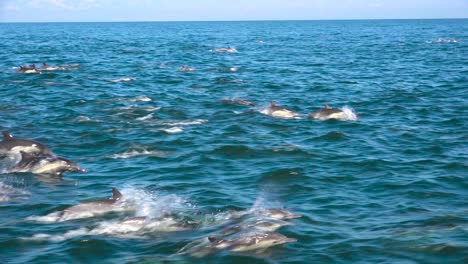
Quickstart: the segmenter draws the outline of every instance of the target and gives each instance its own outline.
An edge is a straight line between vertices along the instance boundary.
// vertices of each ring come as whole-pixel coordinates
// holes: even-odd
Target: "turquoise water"
[[[467,97],[468,77],[468,20],[383,20],[372,21],[109,23],[0,24],[0,128],[11,132],[18,137],[34,139],[48,145],[59,155],[73,160],[89,171],[83,174],[71,173],[60,179],[25,173],[3,173],[0,177],[0,257],[3,263],[334,263],[468,263]],[[200,258],[185,252],[224,227],[243,223],[224,217],[232,210],[260,210],[266,208],[285,208],[301,216],[275,231],[298,241],[272,247],[263,252],[236,253],[221,249]],[[37,219],[82,202],[111,196],[111,187],[117,187],[127,199],[133,201],[133,210],[80,219],[44,223]],[[135,215],[161,219],[168,215],[193,223],[193,227],[182,231],[163,230],[133,233],[101,232],[104,227],[112,227],[118,221]],[[308,119],[306,115],[321,108],[323,104],[354,109],[358,116],[357,121],[320,121]],[[278,119],[259,113],[271,100],[305,116],[297,119]],[[43,62],[64,67],[39,74],[18,74],[15,66]],[[240,98],[257,103],[254,107],[225,103],[223,98]],[[229,46],[236,48],[238,53],[219,53],[212,50]],[[459,43],[435,43],[439,38],[458,39]],[[193,72],[178,71],[184,64],[196,68]]]

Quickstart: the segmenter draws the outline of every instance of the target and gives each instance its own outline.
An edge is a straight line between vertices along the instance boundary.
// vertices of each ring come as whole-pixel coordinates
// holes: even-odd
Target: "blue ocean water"
[[[3,173],[0,177],[0,257],[3,263],[397,263],[468,263],[468,184],[467,175],[468,19],[453,20],[300,21],[228,22],[0,24],[0,128],[22,138],[34,139],[48,145],[59,155],[75,161],[89,171],[83,174],[72,173],[56,178],[26,173]],[[220,235],[219,229],[243,224],[226,216],[233,210],[254,212],[269,208],[284,208],[303,217],[290,220],[276,232],[298,241],[244,254],[221,249],[202,256],[194,256],[193,251],[204,251],[207,236]],[[49,215],[84,201],[109,197],[111,188],[116,186],[133,205],[133,210],[65,221],[39,221]],[[192,223],[192,227],[177,231],[161,229],[142,232],[119,232],[118,221],[136,216],[167,220],[168,215],[185,224]],[[307,118],[308,114],[325,105],[353,108],[359,118],[353,121],[320,121]],[[259,113],[273,101],[303,115],[296,119],[279,119]],[[38,74],[17,74],[17,66],[44,62],[60,68]],[[225,98],[240,98],[257,103],[252,107],[224,102]],[[238,53],[218,53],[215,49],[232,46]],[[184,73],[178,69],[185,64],[197,70]]]

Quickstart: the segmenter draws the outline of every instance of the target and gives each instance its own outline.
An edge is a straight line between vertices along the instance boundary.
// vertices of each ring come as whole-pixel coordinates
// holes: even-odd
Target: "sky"
[[[231,20],[318,20],[341,19],[394,19],[417,18],[468,18],[468,0],[223,0],[66,0],[0,0],[0,22],[84,22],[107,21],[208,21]]]

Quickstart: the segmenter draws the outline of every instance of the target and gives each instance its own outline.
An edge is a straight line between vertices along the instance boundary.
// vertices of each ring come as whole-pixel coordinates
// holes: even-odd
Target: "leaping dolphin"
[[[48,175],[53,175],[60,176],[66,172],[86,172],[86,170],[80,167],[75,163],[67,159],[55,156],[43,157],[45,156],[37,156],[27,153],[23,151],[20,151],[21,155],[21,160],[15,166],[13,169],[14,172],[29,172],[37,174]]]
[[[296,118],[300,115],[290,110],[285,108],[286,107],[279,106],[274,102],[272,101],[269,107],[266,108],[260,111],[261,113],[277,118],[285,118],[289,119],[292,118]]]
[[[350,116],[343,111],[342,109],[338,109],[330,107],[329,105],[325,104],[323,108],[317,111],[310,114],[309,115],[310,118],[321,120],[335,119],[338,120],[355,120],[356,118],[355,114],[351,113],[352,116]]]
[[[40,71],[36,68],[34,64],[30,66],[20,66],[18,70],[19,73],[31,74],[32,73],[40,73]]]
[[[224,47],[222,48],[218,48],[214,49],[214,52],[225,53],[236,53],[238,52],[237,49],[230,47]]]
[[[52,221],[65,221],[69,220],[74,219],[86,218],[104,214],[112,211],[116,211],[126,209],[118,204],[122,199],[122,195],[117,189],[113,187],[112,190],[112,197],[105,199],[100,199],[92,201],[84,202],[77,205],[72,206],[62,211],[51,213],[44,218],[48,219],[52,218]]]
[[[263,250],[270,247],[290,242],[296,242],[298,239],[289,238],[281,234],[274,232],[268,232],[264,233],[255,233],[247,234],[239,238],[231,240],[227,240],[215,237],[207,237],[213,247],[220,250],[224,249],[235,252],[241,252],[257,250]]]
[[[3,131],[3,141],[0,142],[0,152],[7,154],[12,152],[15,153],[19,153],[22,151],[26,153],[37,155],[50,156],[55,156],[51,149],[41,143],[33,140],[27,139],[16,138],[11,135],[8,131]]]

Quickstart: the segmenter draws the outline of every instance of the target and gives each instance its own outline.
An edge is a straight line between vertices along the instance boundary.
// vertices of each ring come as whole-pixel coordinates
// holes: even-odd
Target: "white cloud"
[[[28,6],[32,7],[33,8],[41,8],[50,6],[62,9],[69,10],[80,10],[92,8],[97,7],[99,7],[101,3],[105,2],[109,2],[106,0],[102,1],[98,0],[32,0],[28,2]]]

